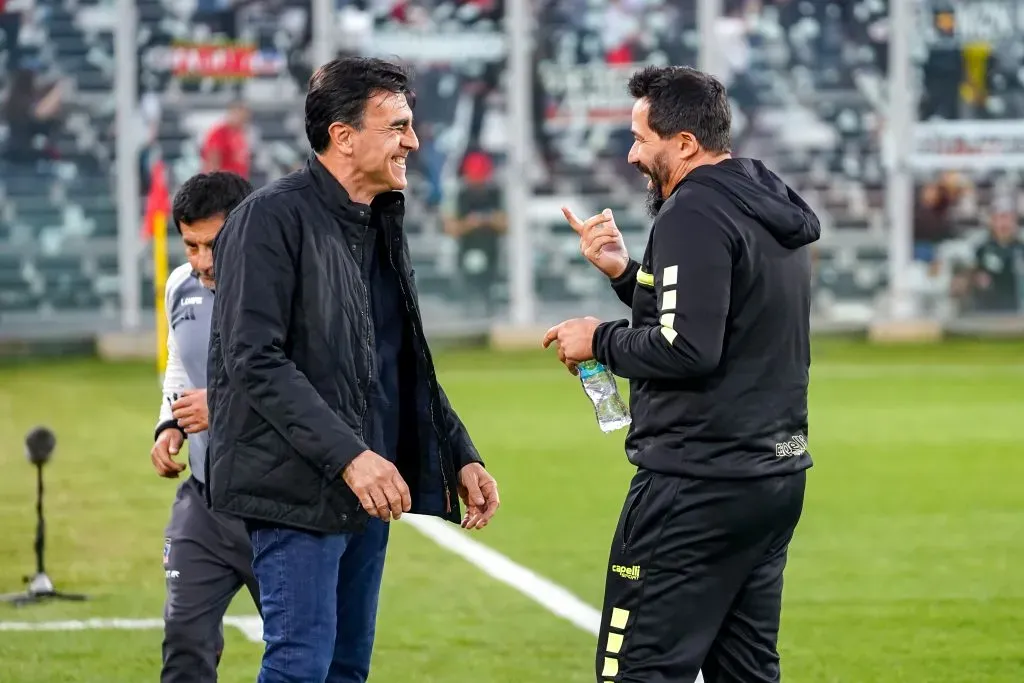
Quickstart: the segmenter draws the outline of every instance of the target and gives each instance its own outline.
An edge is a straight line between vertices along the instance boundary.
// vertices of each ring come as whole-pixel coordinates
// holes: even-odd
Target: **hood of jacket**
[[[744,158],[730,158],[718,163],[701,166],[690,172],[681,184],[692,182],[710,187],[727,197],[746,214],[757,221],[784,247],[794,249],[813,243],[820,238],[820,224],[818,218],[805,201],[759,160]]]

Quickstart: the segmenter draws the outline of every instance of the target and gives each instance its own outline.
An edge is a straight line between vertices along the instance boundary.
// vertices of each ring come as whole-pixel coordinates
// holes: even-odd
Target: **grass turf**
[[[814,456],[805,512],[790,554],[781,639],[785,680],[797,683],[1018,683],[1024,679],[1024,544],[1024,498],[1020,494],[1024,463],[1020,426],[1024,410],[1024,345],[1013,343],[956,343],[927,347],[883,348],[833,341],[816,343],[811,396],[811,449]],[[48,571],[60,589],[90,593],[90,602],[0,609],[0,621],[159,617],[163,595],[162,540],[174,485],[153,475],[147,456],[159,395],[151,366],[69,360],[0,367],[0,591],[20,590],[19,578],[32,568],[34,471],[23,461],[21,439],[33,425],[47,423],[59,436],[55,460],[47,469]],[[618,435],[601,435],[578,385],[548,354],[459,352],[438,359],[441,379],[500,483],[504,503],[495,524],[474,537],[569,588],[593,605],[601,604],[607,546],[630,475]],[[500,683],[592,681],[593,639],[399,523],[388,555],[372,682]],[[161,633],[154,631],[0,632],[0,683],[48,681],[126,683],[157,678]],[[221,681],[254,681],[261,649],[230,628]],[[253,613],[244,591],[231,607],[234,614]]]

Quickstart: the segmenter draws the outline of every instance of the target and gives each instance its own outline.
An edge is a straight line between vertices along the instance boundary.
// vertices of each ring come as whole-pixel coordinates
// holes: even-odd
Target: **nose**
[[[635,164],[639,162],[639,158],[637,150],[637,144],[638,143],[634,142],[629,151],[627,158],[628,163]]]
[[[410,126],[407,134],[402,141],[402,146],[411,151],[417,151],[419,148],[419,142],[418,137],[414,129]]]

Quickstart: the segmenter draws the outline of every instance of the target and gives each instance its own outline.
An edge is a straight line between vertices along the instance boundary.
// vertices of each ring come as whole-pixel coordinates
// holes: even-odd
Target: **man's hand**
[[[458,490],[461,499],[466,507],[466,513],[460,526],[467,529],[482,529],[488,524],[500,505],[498,490],[496,481],[480,463],[472,463],[463,467],[458,474],[459,481]]]
[[[629,256],[622,235],[617,227],[611,209],[606,209],[600,214],[591,217],[585,221],[581,221],[570,209],[563,207],[562,212],[572,228],[580,237],[580,251],[587,259],[609,278],[614,279],[624,274],[629,262]]]
[[[577,364],[593,359],[593,340],[596,329],[600,322],[597,318],[590,317],[567,320],[549,329],[543,339],[542,344],[544,348],[548,348],[552,342],[557,342],[559,359],[569,370],[573,374],[577,374]]]
[[[394,465],[370,449],[361,453],[346,466],[342,473],[342,478],[357,496],[362,506],[370,516],[379,518],[385,522],[400,519],[403,512],[408,512],[411,508],[411,494],[407,485]]]
[[[208,419],[207,390],[184,390],[179,397],[171,406],[173,415],[180,427],[188,434],[192,434],[208,430]]]
[[[178,478],[179,474],[186,468],[185,464],[174,461],[173,457],[178,454],[184,441],[184,435],[177,429],[170,427],[160,432],[151,450],[151,461],[159,476],[167,478]]]

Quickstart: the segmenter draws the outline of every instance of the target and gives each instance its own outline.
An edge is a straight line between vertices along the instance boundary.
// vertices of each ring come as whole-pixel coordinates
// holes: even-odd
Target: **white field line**
[[[16,622],[0,621],[0,631],[70,631],[93,630],[155,630],[164,628],[164,619],[135,619],[113,618],[106,619],[94,618],[95,619],[33,622]],[[252,642],[262,642],[262,625],[258,616],[244,617],[229,616],[224,619],[224,624],[239,629],[246,638]]]
[[[513,588],[536,602],[552,613],[567,620],[579,628],[596,636],[599,630],[601,615],[599,611],[581,600],[564,588],[514,562],[502,554],[472,539],[449,523],[437,518],[415,515],[406,515],[401,518],[443,548],[461,557],[491,577]]]
[[[402,518],[418,531],[443,548],[461,557],[491,577],[509,586],[537,603],[551,613],[568,621],[580,629],[594,636],[598,636],[601,615],[598,610],[584,602],[564,588],[513,561],[504,555],[472,539],[449,523],[436,518],[416,515],[408,515]],[[163,619],[89,619],[80,620],[37,622],[0,622],[0,631],[71,631],[101,629],[141,630],[163,628]],[[246,617],[225,617],[224,623],[239,629],[249,641],[262,642],[262,623],[258,616]],[[699,673],[695,683],[704,683],[703,676]]]

